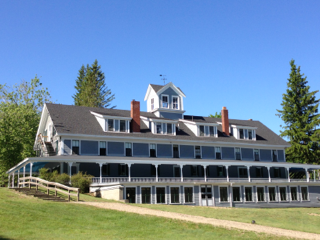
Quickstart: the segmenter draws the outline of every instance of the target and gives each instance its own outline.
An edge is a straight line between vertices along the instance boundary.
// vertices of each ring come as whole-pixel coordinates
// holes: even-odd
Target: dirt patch
[[[142,215],[149,215],[174,219],[192,222],[196,223],[209,224],[213,226],[222,227],[228,229],[238,229],[262,233],[287,237],[297,239],[320,239],[320,235],[318,234],[289,230],[284,229],[265,226],[254,224],[244,223],[226,220],[221,220],[212,218],[208,218],[199,216],[194,216],[190,215],[163,211],[150,209],[129,205],[118,203],[112,203],[90,202],[77,202],[76,204],[81,204],[93,206],[101,208],[110,209],[114,210],[134,213]]]
[[[308,215],[315,216],[319,216],[320,218],[320,214],[312,213],[308,213]]]

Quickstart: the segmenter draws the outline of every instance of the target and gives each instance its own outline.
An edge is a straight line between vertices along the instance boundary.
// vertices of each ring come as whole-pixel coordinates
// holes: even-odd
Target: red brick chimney
[[[138,101],[132,100],[131,103],[131,119],[132,117],[131,124],[131,128],[132,132],[139,132],[140,134],[140,102]]]
[[[222,130],[225,134],[229,136],[230,135],[229,130],[229,124],[228,111],[226,107],[223,107],[221,112],[222,122]]]

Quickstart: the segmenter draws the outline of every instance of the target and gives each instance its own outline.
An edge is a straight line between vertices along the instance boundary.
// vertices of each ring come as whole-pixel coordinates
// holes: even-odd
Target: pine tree
[[[105,84],[105,75],[101,70],[97,60],[90,66],[88,64],[85,68],[83,64],[81,68],[80,68],[78,77],[77,77],[75,89],[77,90],[76,94],[73,96],[75,105],[80,106],[97,107],[106,108],[110,107],[111,101],[115,98],[110,89],[107,88]],[[114,106],[110,108],[114,108]]]
[[[286,93],[283,95],[282,110],[277,110],[281,118],[286,125],[281,127],[285,130],[279,132],[281,132],[280,136],[287,138],[292,146],[286,149],[286,155],[287,161],[303,163],[319,163],[320,157],[319,147],[320,133],[319,125],[320,123],[320,117],[318,113],[319,99],[316,99],[316,93],[319,91],[314,91],[310,92],[310,86],[307,85],[306,77],[300,73],[300,65],[297,69],[294,60],[290,60],[291,70],[290,77],[288,80]]]

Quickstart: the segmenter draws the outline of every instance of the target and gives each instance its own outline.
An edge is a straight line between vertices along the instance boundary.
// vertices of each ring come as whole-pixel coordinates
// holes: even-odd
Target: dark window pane
[[[210,136],[214,136],[214,127],[210,126],[209,128],[210,134]]]
[[[150,201],[150,188],[143,188],[141,189],[142,193],[141,195],[142,201],[142,203],[150,203],[148,204],[152,203]]]
[[[252,201],[252,188],[250,187],[245,187],[245,195],[246,201]]]
[[[125,132],[126,130],[126,126],[125,128],[126,125],[125,120],[120,120],[120,132]]]
[[[262,187],[257,187],[257,191],[258,201],[264,201],[264,188]]]
[[[185,189],[184,187],[185,193],[185,202],[188,203],[193,202],[193,188],[191,187],[186,187]]]
[[[79,147],[72,147],[72,154],[75,155],[79,155]]]
[[[227,187],[220,187],[220,201],[223,202],[227,202],[228,200],[228,194]]]
[[[240,201],[240,187],[233,187],[233,201]]]
[[[114,128],[113,119],[108,119],[108,131],[114,131]]]
[[[179,152],[178,145],[173,145],[173,157],[175,158],[179,158]]]
[[[204,126],[200,126],[199,129],[200,127],[200,136],[204,136]]]
[[[132,156],[132,149],[130,148],[126,148],[126,156]]]
[[[100,148],[100,154],[101,156],[105,156],[106,154],[106,148]]]
[[[297,201],[297,188],[296,187],[292,187],[290,188],[291,194],[291,200],[293,201]]]
[[[244,130],[242,129],[239,130],[240,135],[240,139],[244,139]]]
[[[286,193],[286,187],[280,187],[280,197],[281,201],[286,201],[287,200]]]
[[[306,201],[307,199],[308,201],[308,191],[307,187],[301,187],[301,190],[302,200]]]
[[[168,123],[167,126],[167,134],[173,134],[172,128],[172,124]]]
[[[171,203],[178,203],[180,202],[179,197],[179,189],[178,187],[174,187],[170,189],[171,191]]]
[[[109,168],[110,170],[109,165],[103,165],[102,168],[102,175],[105,176],[109,176]]]
[[[269,190],[269,201],[276,201],[276,192],[274,187],[270,187]]]
[[[165,203],[165,188],[156,188],[157,202],[158,203]]]

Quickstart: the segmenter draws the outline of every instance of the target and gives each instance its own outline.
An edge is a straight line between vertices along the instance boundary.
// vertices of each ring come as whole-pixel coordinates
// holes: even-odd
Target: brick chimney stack
[[[131,119],[132,117],[131,124],[131,128],[132,132],[139,132],[140,134],[140,102],[138,101],[132,100],[131,103]]]
[[[229,136],[230,135],[229,130],[229,124],[228,111],[226,107],[223,107],[221,112],[222,122],[222,130],[225,134]]]

